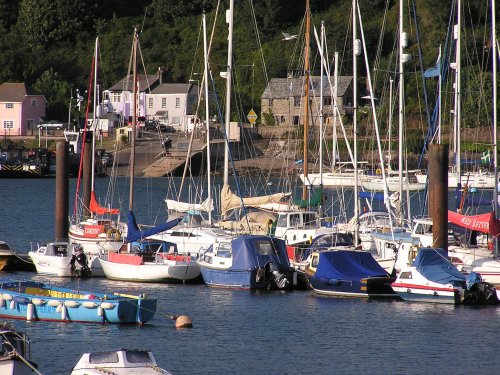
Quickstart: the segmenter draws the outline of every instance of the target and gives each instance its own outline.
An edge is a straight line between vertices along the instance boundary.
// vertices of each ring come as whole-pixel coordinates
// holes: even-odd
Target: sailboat
[[[134,110],[132,119],[130,171],[129,211],[127,216],[128,220],[126,242],[118,251],[108,251],[107,256],[101,255],[99,260],[106,278],[116,280],[149,282],[170,281],[184,281],[197,278],[200,274],[199,267],[190,257],[177,257],[176,248],[161,242],[148,242],[147,238],[160,232],[166,231],[177,225],[183,218],[177,218],[142,231],[137,224],[133,210],[134,206],[135,148],[137,125],[137,57],[139,45],[139,37],[136,29],[134,30],[132,51],[133,73],[133,92]]]
[[[98,105],[97,100],[97,83],[99,47],[99,39],[96,37],[93,66],[93,70],[91,76],[91,83],[93,80],[93,90],[89,87],[88,102],[90,105],[90,96],[92,91],[94,95],[92,127],[92,132],[85,126],[82,137],[81,157],[79,173],[75,198],[73,221],[70,226],[68,235],[70,241],[81,245],[86,254],[98,263],[97,257],[100,253],[110,250],[118,250],[123,244],[122,233],[126,233],[127,227],[125,223],[119,221],[119,217],[114,221],[112,217],[120,214],[118,209],[102,207],[97,201],[95,194],[95,137],[97,122],[96,118]],[[80,185],[80,177],[83,175],[84,186],[83,193],[83,202],[80,203],[79,191]],[[80,206],[83,212],[77,212]],[[86,119],[88,116],[88,105],[87,107]],[[80,215],[85,217],[80,221]]]

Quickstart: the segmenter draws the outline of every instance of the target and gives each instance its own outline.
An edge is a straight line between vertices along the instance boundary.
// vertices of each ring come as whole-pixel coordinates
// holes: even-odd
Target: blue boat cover
[[[315,274],[316,278],[334,279],[343,280],[359,281],[364,278],[369,277],[384,277],[389,275],[373,257],[370,253],[362,251],[350,251],[338,250],[336,251],[328,251],[320,252],[319,257],[319,262]]]
[[[447,251],[444,249],[420,248],[417,256],[412,265],[426,278],[431,281],[444,284],[465,284],[466,278],[448,259]]]
[[[362,191],[358,193],[358,196],[363,199],[372,199],[375,201],[384,201],[384,193],[376,192],[375,192]]]
[[[183,216],[167,222],[163,223],[157,226],[141,231],[138,226],[134,215],[132,211],[129,211],[127,215],[128,222],[127,227],[127,234],[126,241],[131,242],[138,241],[176,226],[179,222],[183,220]]]
[[[286,270],[290,269],[289,259],[287,254],[285,241],[280,239],[267,236],[253,235],[244,235],[238,237],[232,241],[231,245],[233,262],[229,270],[238,271],[243,271],[254,270],[258,268],[264,268],[268,262],[272,262],[276,264],[280,270]]]

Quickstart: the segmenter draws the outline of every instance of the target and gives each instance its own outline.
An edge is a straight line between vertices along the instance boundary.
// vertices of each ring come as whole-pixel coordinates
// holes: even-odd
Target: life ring
[[[380,168],[376,169],[376,175],[381,175],[382,172]]]
[[[107,239],[109,240],[120,241],[121,239],[121,233],[118,229],[114,228],[112,228],[108,230],[107,235]]]

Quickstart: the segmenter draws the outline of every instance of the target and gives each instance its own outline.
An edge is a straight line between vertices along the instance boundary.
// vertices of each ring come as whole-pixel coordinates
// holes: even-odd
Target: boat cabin
[[[295,211],[291,212],[279,212],[274,231],[274,236],[285,240],[287,244],[296,244],[310,241],[311,239],[315,237],[316,231],[321,226],[316,212],[312,211]]]

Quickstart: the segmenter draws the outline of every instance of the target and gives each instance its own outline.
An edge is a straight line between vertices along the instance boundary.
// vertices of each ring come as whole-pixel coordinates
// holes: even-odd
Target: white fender
[[[66,320],[67,316],[67,312],[66,307],[62,304],[60,305],[61,309],[61,320]]]
[[[104,316],[103,315],[103,308],[100,306],[99,306],[97,311],[97,315],[100,317]]]
[[[58,307],[61,303],[61,301],[57,300],[49,300],[48,303],[48,305],[54,307]]]
[[[45,300],[38,298],[32,298],[31,301],[32,304],[37,306],[45,304],[46,302]]]
[[[69,300],[71,301],[65,301],[64,304],[67,308],[68,307],[74,308],[79,306],[79,303],[77,301],[73,301]]]
[[[96,302],[88,301],[86,301],[82,303],[82,307],[83,306],[86,308],[95,308],[99,306]]]
[[[30,321],[34,319],[34,305],[32,303],[28,303],[27,306],[27,313],[26,317],[27,321]]]
[[[0,297],[0,308],[3,308],[4,306],[4,301],[3,297]]]
[[[2,296],[3,299],[7,301],[9,301],[13,299],[13,296],[9,294],[5,293]]]
[[[12,300],[10,302],[10,308],[12,311],[15,307],[15,302],[16,301]]]
[[[56,311],[57,313],[61,313],[62,309],[64,306],[62,303],[59,303],[57,306]]]
[[[102,302],[100,306],[101,307],[104,309],[112,309],[116,306],[112,303],[108,302]]]

